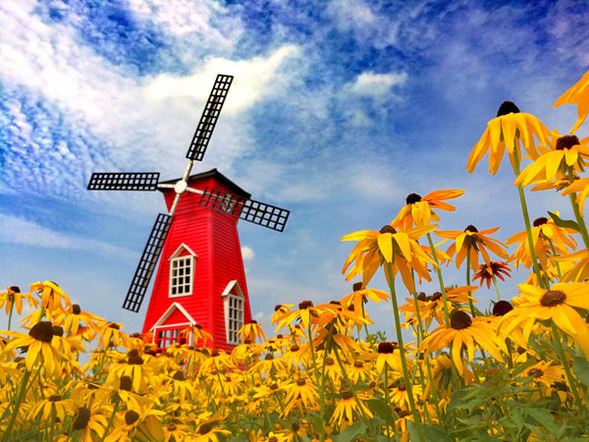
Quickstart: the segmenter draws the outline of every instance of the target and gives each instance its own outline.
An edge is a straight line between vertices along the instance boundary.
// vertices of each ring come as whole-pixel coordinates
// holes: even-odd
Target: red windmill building
[[[195,175],[190,175],[194,161],[202,160],[232,81],[232,76],[218,75],[187,153],[188,164],[182,178],[159,183],[159,172],[135,173],[93,173],[88,186],[88,190],[162,190],[169,213],[159,214],[153,227],[123,305],[125,309],[138,312],[159,257],[162,255],[142,332],[153,332],[155,341],[160,349],[184,340],[180,333],[182,329],[199,324],[214,337],[213,347],[227,349],[237,344],[236,332],[252,319],[237,227],[238,220],[243,219],[282,232],[289,215],[289,211],[251,199],[250,195],[215,169]]]

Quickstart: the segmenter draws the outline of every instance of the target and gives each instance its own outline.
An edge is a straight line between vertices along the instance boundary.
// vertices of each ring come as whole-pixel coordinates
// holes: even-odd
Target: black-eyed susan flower
[[[41,416],[41,421],[48,424],[57,422],[61,422],[65,421],[65,418],[73,413],[73,404],[71,399],[64,399],[61,395],[53,394],[36,403],[32,410],[31,415],[34,420],[37,416]]]
[[[479,231],[474,225],[469,225],[462,231],[436,231],[435,234],[442,238],[454,240],[454,242],[447,250],[448,255],[452,256],[456,255],[455,262],[458,269],[461,265],[465,258],[469,257],[471,270],[475,272],[479,265],[479,253],[481,254],[485,263],[491,263],[489,251],[502,258],[507,260],[508,256],[505,244],[489,236],[497,231],[500,227]]]
[[[541,384],[547,388],[551,387],[558,382],[564,382],[565,376],[565,372],[563,367],[553,361],[540,361],[525,370],[520,374],[520,377],[531,377],[531,382]]]
[[[542,154],[531,164],[524,169],[514,181],[514,185],[520,184],[525,187],[534,184],[539,184],[565,178],[574,171],[583,172],[589,158],[589,147],[587,144],[589,138],[580,140],[574,135],[566,135],[558,138],[556,144],[555,150],[551,150]]]
[[[455,211],[455,207],[445,202],[445,200],[457,198],[464,194],[464,190],[454,189],[447,190],[438,190],[430,193],[422,197],[418,194],[414,193],[409,194],[406,198],[406,204],[399,212],[395,219],[391,222],[391,226],[396,229],[400,227],[407,230],[415,226],[418,227],[428,226],[432,222],[439,222],[440,218],[433,210]]]
[[[507,101],[501,104],[496,117],[487,123],[487,128],[478,142],[473,148],[469,156],[466,168],[472,173],[485,154],[489,151],[489,173],[496,174],[502,161],[506,149],[508,153],[513,166],[515,154],[521,160],[521,145],[532,159],[537,158],[541,153],[536,146],[534,140],[534,135],[545,150],[552,144],[552,134],[541,122],[538,118],[530,114],[520,112],[513,102]]]
[[[584,283],[556,283],[548,290],[527,284],[518,285],[521,295],[518,303],[513,310],[504,315],[500,324],[500,332],[508,336],[513,329],[524,324],[524,339],[528,341],[533,325],[536,321],[549,321],[573,339],[589,360],[589,325],[576,309],[584,309],[589,310],[589,299],[587,295],[588,285]]]
[[[59,312],[55,317],[54,323],[63,327],[65,333],[72,337],[77,336],[83,327],[88,327],[97,332],[105,321],[104,319],[90,313],[82,310],[78,304],[72,304],[67,310]]]
[[[423,251],[417,240],[426,234],[434,230],[437,226],[433,225],[415,228],[403,231],[398,231],[389,225],[385,225],[380,231],[366,230],[356,232],[343,236],[341,241],[358,241],[343,266],[342,273],[348,272],[345,277],[346,282],[362,274],[362,286],[367,286],[379,267],[386,263],[391,266],[393,277],[400,272],[405,286],[410,292],[414,292],[414,283],[411,269],[421,278],[432,281],[427,268],[428,264],[436,265],[434,260]]]
[[[61,362],[65,357],[52,344],[54,337],[53,325],[49,322],[43,321],[34,325],[31,329],[28,334],[8,331],[2,332],[15,338],[5,346],[4,351],[6,352],[16,348],[27,348],[27,353],[25,363],[27,370],[31,371],[36,364],[42,364],[45,371],[48,375],[58,376],[61,372]]]
[[[108,425],[107,416],[102,413],[106,412],[105,407],[95,404],[89,408],[84,405],[76,409],[72,424],[72,430],[81,431],[81,438],[82,442],[93,442],[96,437],[102,438]]]
[[[23,300],[26,300],[28,303],[30,308],[36,308],[38,305],[38,301],[29,293],[21,293],[20,288],[17,286],[6,287],[6,292],[0,293],[0,309],[4,307],[7,315],[14,308],[19,315],[22,313],[23,304]]]
[[[308,379],[301,377],[296,381],[284,387],[286,392],[285,400],[284,401],[286,405],[283,411],[284,416],[288,416],[293,409],[297,409],[306,412],[316,409],[319,405],[318,399],[319,395],[316,386]]]
[[[98,340],[98,347],[105,350],[112,346],[117,347],[127,347],[127,334],[121,331],[122,324],[107,322],[102,326]]]
[[[375,363],[375,367],[378,374],[382,373],[385,368],[385,366],[394,373],[394,377],[401,377],[402,369],[402,365],[400,353],[398,349],[398,344],[395,342],[380,342],[377,349],[378,354]]]
[[[275,306],[274,312],[271,319],[271,323],[275,325],[279,322],[283,315],[287,313],[289,311],[294,307],[294,304],[279,304]]]
[[[341,398],[337,403],[334,411],[330,419],[331,423],[341,428],[354,422],[356,416],[363,416],[366,418],[372,418],[373,414],[363,402],[362,399],[368,399],[362,395],[357,395],[359,401],[356,400],[352,391],[348,389],[341,390]],[[342,421],[346,423],[346,425],[342,425]]]
[[[535,253],[543,269],[548,269],[551,264],[551,258],[555,255],[566,255],[572,250],[576,249],[577,243],[572,235],[577,232],[571,229],[557,226],[552,218],[541,217],[534,220],[531,230],[531,235]],[[508,244],[518,244],[517,248],[510,259],[515,261],[516,265],[522,264],[527,268],[532,268],[532,256],[527,238],[527,231],[522,231],[511,236],[506,242]]]
[[[347,374],[350,381],[354,385],[360,382],[365,382],[370,378],[371,374],[371,365],[369,362],[365,362],[361,360],[355,360],[347,369]]]
[[[50,314],[55,310],[71,308],[71,302],[68,295],[54,282],[50,281],[44,281],[31,284],[30,289],[31,293],[36,292],[41,294],[41,306],[45,308]]]
[[[489,288],[494,279],[498,278],[503,281],[505,280],[504,277],[511,277],[511,269],[508,267],[506,262],[491,261],[487,264],[481,264],[473,277],[473,282],[480,279],[480,286],[486,283],[488,289]]]
[[[304,300],[298,304],[299,310],[291,310],[282,315],[281,319],[277,322],[277,331],[297,320],[299,321],[301,326],[306,330],[309,328],[310,324],[320,317],[321,311],[319,308],[315,307],[312,301],[308,300]]]
[[[390,293],[381,290],[365,287],[367,288],[363,288],[362,282],[358,282],[353,284],[353,292],[347,295],[340,300],[341,304],[346,307],[352,305],[356,305],[360,306],[365,303],[369,300],[379,303],[382,301],[387,301],[390,297]]]
[[[401,383],[395,387],[390,390],[390,399],[392,404],[402,410],[410,410],[410,404],[409,393],[407,388],[405,384]],[[416,384],[412,386],[412,393],[415,399],[419,400],[423,397],[423,393],[421,385]]]
[[[164,432],[164,442],[174,442],[178,440],[183,441],[187,435],[188,426],[183,424],[175,423],[169,423],[163,428]],[[210,440],[206,436],[205,432],[205,438],[199,440],[206,441]]]
[[[554,104],[554,107],[558,107],[564,104],[572,104],[577,105],[578,118],[571,130],[573,134],[583,123],[589,113],[589,70],[579,81],[560,96]]]
[[[237,333],[237,335],[243,343],[247,340],[254,342],[258,340],[262,343],[266,341],[267,337],[262,327],[266,324],[260,324],[255,320],[251,320],[249,324],[245,324]]]
[[[504,361],[500,351],[507,351],[504,342],[496,336],[494,328],[489,323],[488,319],[483,317],[471,318],[465,311],[456,309],[450,314],[450,329],[442,325],[437,328],[428,336],[423,341],[420,348],[427,354],[428,354],[446,347],[451,347],[451,355],[459,375],[463,375],[465,371],[462,356],[463,348],[467,351],[468,360],[472,362],[477,347],[487,352],[494,358],[499,361]]]

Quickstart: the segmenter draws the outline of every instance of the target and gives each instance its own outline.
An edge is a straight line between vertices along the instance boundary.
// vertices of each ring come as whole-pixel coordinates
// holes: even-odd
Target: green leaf
[[[580,230],[579,226],[575,221],[569,220],[564,220],[554,213],[547,211],[549,212],[547,212],[554,222],[556,226],[563,228],[567,228],[572,229],[578,232],[580,232]]]
[[[333,442],[350,442],[358,440],[364,434],[366,430],[366,426],[363,421],[359,421],[348,427],[342,432],[338,435],[333,438]]]
[[[369,399],[366,404],[370,410],[380,417],[386,422],[390,425],[394,425],[395,419],[393,412],[391,407],[387,406],[386,402],[382,399]]]
[[[582,355],[575,355],[573,359],[573,364],[572,366],[573,372],[581,383],[586,387],[589,387],[589,361]]]

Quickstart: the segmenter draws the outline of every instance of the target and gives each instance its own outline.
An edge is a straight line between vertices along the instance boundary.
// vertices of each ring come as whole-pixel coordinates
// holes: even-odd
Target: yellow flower
[[[398,344],[391,342],[380,342],[377,349],[378,353],[376,360],[375,366],[377,373],[381,374],[387,365],[388,369],[393,371],[393,375],[400,378],[402,371],[402,363],[400,357],[400,352],[398,349]]]
[[[432,221],[436,222],[440,221],[439,216],[432,210],[435,209],[450,211],[454,211],[455,207],[443,201],[457,198],[464,194],[464,190],[454,189],[448,190],[439,190],[429,193],[423,197],[415,193],[409,194],[406,198],[406,205],[400,211],[396,218],[391,222],[391,226],[395,229],[401,227],[406,230],[410,229],[414,226],[421,227],[430,225]]]
[[[470,267],[474,273],[479,265],[479,260],[478,256],[480,252],[486,264],[489,264],[491,261],[488,250],[505,260],[509,256],[503,243],[488,236],[496,232],[500,227],[484,230],[479,232],[477,228],[472,225],[468,225],[464,231],[436,231],[436,235],[446,239],[452,239],[456,241],[447,249],[447,253],[451,256],[456,255],[455,263],[458,269],[466,257],[470,255]]]
[[[71,307],[71,302],[68,295],[55,283],[51,281],[46,281],[42,283],[40,282],[35,283],[30,286],[31,293],[36,292],[40,292],[42,297],[41,304],[50,314],[55,310],[67,307]],[[63,307],[61,306],[63,301]]]
[[[587,144],[588,138],[580,140],[574,135],[566,135],[558,138],[555,149],[542,154],[531,164],[523,170],[514,182],[514,185],[522,184],[523,187],[533,184],[540,184],[551,181],[567,178],[570,168],[579,172],[583,172],[586,165],[586,160],[589,159],[589,147]]]
[[[187,440],[195,442],[218,442],[219,440],[218,435],[227,435],[231,434],[221,426],[220,422],[214,421],[208,421],[200,424],[196,435],[191,435]]]
[[[28,301],[30,307],[35,309],[38,305],[38,301],[32,297],[30,293],[21,293],[20,288],[16,286],[7,287],[5,293],[0,293],[0,309],[5,305],[5,310],[8,315],[11,309],[14,305],[16,312],[20,315],[22,311],[23,303],[23,298]]]
[[[299,303],[299,309],[290,311],[282,315],[277,325],[277,331],[296,320],[300,321],[300,325],[306,330],[308,329],[310,324],[315,322],[320,316],[321,310],[313,305],[313,302],[309,300],[305,300]]]
[[[194,324],[180,331],[180,335],[184,337],[190,343],[190,336],[192,336],[194,346],[206,346],[209,341],[213,343],[213,338],[211,334],[205,330],[201,324]]]
[[[548,269],[550,266],[550,260],[553,255],[552,246],[556,255],[562,255],[567,253],[569,249],[575,250],[577,244],[572,235],[577,232],[571,229],[557,226],[551,218],[541,217],[534,220],[531,232],[535,253],[543,269]],[[526,230],[513,235],[505,243],[510,244],[520,243],[511,258],[518,266],[521,262],[526,268],[532,268],[532,259]],[[560,214],[556,211],[556,215]]]
[[[351,424],[354,420],[354,416],[363,414],[367,418],[372,418],[373,414],[363,402],[357,402],[351,390],[346,389],[341,391],[341,398],[336,405],[335,409],[331,418],[330,417],[330,422],[337,425],[338,427],[343,428],[342,421],[345,420],[345,425]],[[358,398],[361,399],[360,395]]]
[[[532,377],[532,381],[543,384],[546,387],[552,387],[557,382],[564,382],[565,371],[561,365],[555,365],[553,361],[540,361],[525,370],[519,375],[522,377]]]
[[[82,442],[93,442],[95,438],[94,434],[100,438],[103,436],[108,424],[107,417],[103,413],[102,407],[96,403],[90,408],[83,406],[78,408],[74,416],[72,427],[73,430],[81,431],[81,438]]]
[[[15,348],[24,347],[28,348],[25,362],[27,370],[32,371],[35,364],[42,364],[45,371],[48,375],[60,376],[61,370],[60,362],[65,356],[58,351],[55,347],[51,345],[54,338],[54,332],[52,323],[43,321],[38,323],[26,334],[16,332],[4,331],[3,333],[16,338],[9,342],[4,349],[5,353]]]
[[[309,411],[318,407],[318,394],[317,387],[312,383],[304,378],[299,378],[297,381],[289,385],[285,386],[286,393],[285,401],[286,405],[283,412],[285,416],[290,414],[290,413],[295,407],[302,411]]]
[[[390,293],[381,290],[369,288],[362,288],[362,282],[358,282],[353,284],[353,292],[347,295],[340,301],[343,306],[347,307],[351,305],[357,306],[356,305],[360,306],[365,303],[369,300],[379,303],[382,301],[380,300],[387,301],[390,297]]]
[[[581,214],[583,214],[584,204],[586,199],[589,194],[589,177],[585,178],[580,178],[569,184],[562,192],[563,196],[580,192],[576,197],[576,201],[579,206],[579,210]]]
[[[513,166],[514,156],[517,152],[518,159],[522,159],[520,142],[532,160],[537,158],[541,153],[535,145],[534,135],[544,148],[552,145],[551,132],[535,116],[525,113],[521,113],[514,103],[507,101],[500,106],[497,117],[488,122],[487,128],[480,139],[474,147],[469,156],[466,168],[472,173],[485,154],[489,151],[489,173],[496,174],[501,163],[506,148]]]
[[[54,324],[63,326],[64,332],[71,336],[77,336],[79,331],[87,327],[94,331],[98,331],[105,320],[88,312],[82,311],[78,304],[73,304],[68,310],[59,312],[55,317]]]
[[[51,421],[56,422],[61,422],[65,421],[65,418],[73,413],[72,402],[70,399],[64,399],[58,395],[52,395],[41,401],[36,403],[32,411],[32,418],[34,419],[40,414],[42,422],[47,423]],[[59,421],[55,420],[59,418]]]
[[[469,361],[473,360],[475,352],[477,346],[486,351],[497,360],[502,362],[503,360],[500,350],[507,351],[504,343],[496,337],[494,329],[489,323],[488,319],[483,317],[472,318],[465,312],[461,310],[454,310],[450,316],[450,329],[442,325],[432,331],[431,335],[427,336],[421,344],[421,349],[428,354],[448,346],[451,346],[452,359],[459,374],[463,375],[465,371],[462,358],[462,349],[466,348]]]
[[[437,226],[433,225],[411,229],[404,231],[397,231],[391,225],[386,225],[380,231],[366,230],[356,232],[343,236],[341,241],[358,241],[344,264],[342,273],[346,272],[350,266],[354,264],[345,277],[346,282],[361,274],[363,278],[362,282],[363,286],[367,286],[379,267],[385,263],[391,264],[393,276],[400,272],[405,286],[410,292],[414,292],[414,284],[411,269],[421,278],[431,281],[427,266],[428,263],[436,265],[433,259],[425,253],[417,242],[422,236],[434,230]]]
[[[521,295],[519,302],[513,310],[504,315],[500,324],[500,332],[504,335],[509,335],[512,330],[524,323],[524,340],[528,340],[533,326],[536,321],[550,321],[566,334],[572,337],[589,360],[589,326],[584,319],[575,309],[589,309],[588,285],[584,283],[558,283],[551,286],[550,291],[528,284],[522,284],[518,285]]]
[[[575,124],[571,130],[573,134],[583,123],[589,113],[589,70],[579,81],[560,96],[554,104],[554,107],[558,107],[564,104],[573,104],[577,105],[578,118]]]
[[[117,347],[127,347],[127,334],[121,331],[121,324],[106,322],[102,327],[98,343],[98,348],[106,349],[112,346]]]
[[[392,393],[390,398],[393,405],[403,410],[410,410],[410,406],[409,393],[407,389],[405,384],[399,384],[397,387],[392,389],[391,392]],[[414,399],[419,399],[423,396],[421,384],[414,384],[411,389]]]
[[[262,326],[266,324],[258,324],[256,320],[251,320],[249,324],[244,325],[237,333],[237,336],[244,342],[248,341],[255,342],[257,338],[262,344],[267,338]]]

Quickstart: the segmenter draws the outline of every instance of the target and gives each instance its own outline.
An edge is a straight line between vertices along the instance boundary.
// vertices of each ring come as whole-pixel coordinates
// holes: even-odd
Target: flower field
[[[578,117],[569,134],[561,136],[532,115],[520,112],[514,103],[504,102],[470,153],[466,166],[471,174],[487,155],[489,172],[495,175],[506,154],[514,172],[514,192],[519,192],[524,228],[503,243],[493,237],[499,227],[479,230],[472,224],[459,231],[442,230],[443,212],[456,210],[450,202],[465,193],[456,189],[434,191],[426,195],[410,194],[396,218],[379,230],[362,230],[342,237],[353,246],[341,272],[352,287],[343,298],[320,305],[304,299],[297,305],[277,305],[271,319],[278,335],[267,339],[261,324],[247,323],[238,334],[242,343],[229,352],[215,349],[210,334],[197,323],[183,331],[187,344],[176,344],[164,350],[155,348],[150,335],[126,334],[122,324],[114,324],[81,309],[54,281],[33,283],[26,294],[14,285],[0,295],[0,306],[8,317],[8,330],[0,331],[0,441],[273,441],[571,441],[589,440],[589,235],[582,210],[589,191],[589,177],[583,177],[589,156],[588,140],[574,135],[589,113],[589,71],[553,105],[577,105]],[[574,219],[564,219],[550,210],[545,218],[529,219],[525,190],[556,191],[569,198]],[[367,331],[372,322],[365,310],[366,303],[390,303],[396,330],[394,341]],[[529,279],[518,287],[518,296],[509,299],[502,294],[500,284],[515,271],[525,272]],[[465,285],[448,287],[444,282],[444,269],[449,266],[465,269]],[[483,285],[497,292],[491,306],[478,307],[476,290]],[[370,282],[379,271],[386,277],[388,291],[371,288]],[[419,289],[422,281],[439,281],[439,290],[428,295]],[[31,312],[16,325],[15,314],[21,315],[26,304]]]

